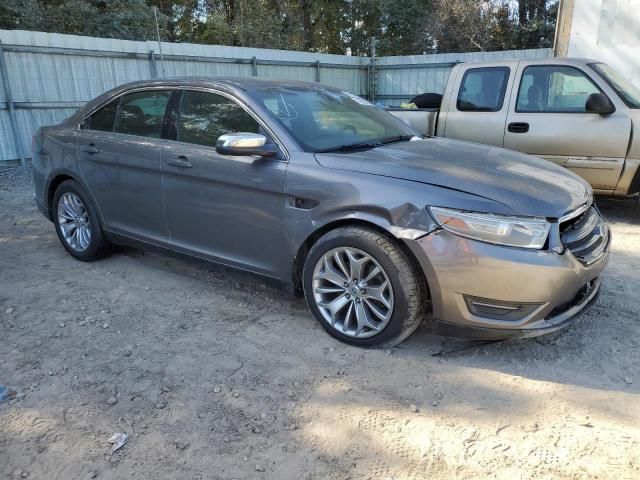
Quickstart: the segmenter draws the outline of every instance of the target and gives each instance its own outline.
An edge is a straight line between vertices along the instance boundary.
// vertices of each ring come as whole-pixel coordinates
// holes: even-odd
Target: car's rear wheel
[[[74,257],[82,261],[92,261],[103,257],[109,253],[109,244],[104,236],[97,212],[89,196],[79,183],[73,180],[68,180],[61,183],[55,191],[52,204],[54,221],[57,234],[64,248]]]
[[[357,227],[342,227],[327,233],[314,244],[305,262],[303,273],[303,286],[306,300],[317,321],[334,337],[349,344],[363,346],[395,346],[416,330],[424,316],[427,300],[426,285],[408,257],[392,240],[372,229]]]

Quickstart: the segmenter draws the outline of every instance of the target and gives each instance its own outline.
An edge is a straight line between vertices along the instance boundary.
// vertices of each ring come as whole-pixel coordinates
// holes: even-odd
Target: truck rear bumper
[[[397,107],[389,107],[385,110],[399,119],[421,135],[431,136],[435,136],[437,124],[438,114],[439,110],[435,108],[429,109],[425,108],[419,109],[405,109]]]

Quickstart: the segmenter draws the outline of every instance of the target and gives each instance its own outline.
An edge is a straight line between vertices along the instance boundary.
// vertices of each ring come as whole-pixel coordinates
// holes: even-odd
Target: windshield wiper
[[[396,136],[388,137],[380,140],[379,144],[386,144],[398,142],[402,141],[406,141],[410,140],[416,136],[414,135],[398,135]]]
[[[374,142],[361,142],[352,144],[342,145],[337,147],[333,147],[325,149],[316,150],[316,153],[323,153],[341,151],[347,151],[370,148],[375,148],[383,145],[401,141],[405,141],[409,140],[415,136],[412,135],[396,135],[398,136],[386,137]]]
[[[379,142],[360,142],[362,143],[357,143],[338,146],[325,149],[316,150],[315,153],[323,153],[341,151],[346,151],[378,147],[383,144]]]

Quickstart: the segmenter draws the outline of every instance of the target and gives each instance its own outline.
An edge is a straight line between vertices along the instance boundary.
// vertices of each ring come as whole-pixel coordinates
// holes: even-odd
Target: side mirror
[[[586,112],[590,113],[594,113],[602,115],[607,115],[611,114],[615,112],[615,108],[607,96],[601,93],[593,93],[588,96],[586,101],[585,108]]]
[[[240,132],[236,133],[226,134],[219,137],[216,143],[216,151],[220,154],[224,155],[245,156],[253,156],[255,155],[264,157],[276,155],[277,149],[271,145],[267,145],[267,139],[264,135],[252,133],[246,133]]]

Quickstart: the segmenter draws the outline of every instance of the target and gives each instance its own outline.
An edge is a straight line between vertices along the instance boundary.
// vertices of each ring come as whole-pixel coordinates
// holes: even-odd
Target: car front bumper
[[[610,236],[602,257],[588,265],[582,263],[567,250],[560,254],[550,251],[521,249],[495,245],[463,238],[441,229],[418,239],[406,241],[423,269],[429,285],[435,331],[470,338],[498,339],[502,338],[536,336],[563,328],[596,299],[600,288],[600,275],[608,263]]]

